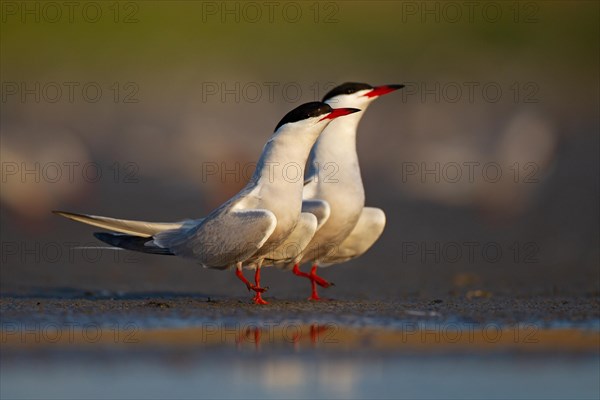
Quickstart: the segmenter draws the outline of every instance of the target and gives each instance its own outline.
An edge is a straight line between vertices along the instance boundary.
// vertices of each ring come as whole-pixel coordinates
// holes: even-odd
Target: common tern
[[[299,222],[306,227],[299,232],[311,237],[317,225],[316,218],[306,215],[301,217],[304,168],[311,148],[325,127],[336,118],[361,111],[354,108],[334,108],[323,102],[309,102],[289,111],[277,125],[273,134],[264,147],[253,176],[245,187],[237,194],[203,218],[172,223],[161,223],[126,220],[98,216],[57,211],[55,213],[76,221],[104,228],[116,233],[95,233],[96,238],[113,246],[145,253],[180,256],[193,260],[206,268],[227,269],[235,266],[237,275],[255,295],[253,299],[256,304],[266,304],[261,295],[265,290],[260,284],[260,271],[262,263],[272,249],[281,245],[296,228]],[[255,265],[255,283],[251,284],[242,274],[243,262],[249,262]],[[291,179],[285,173],[288,166],[300,169],[300,179]]]
[[[356,136],[359,123],[369,105],[380,96],[404,87],[404,85],[388,85],[373,87],[364,83],[347,82],[336,87],[326,94],[323,101],[333,107],[354,107],[362,110],[344,119],[331,123],[318,138],[310,153],[303,194],[303,211],[310,209],[317,217],[319,228],[299,257],[283,268],[291,268],[296,275],[308,278],[312,286],[311,300],[320,300],[316,286],[328,287],[333,284],[317,275],[317,268],[342,262],[363,254],[380,236],[385,225],[385,215],[382,210],[371,208],[364,208],[365,196],[356,148]],[[311,273],[301,272],[299,265],[312,262]]]

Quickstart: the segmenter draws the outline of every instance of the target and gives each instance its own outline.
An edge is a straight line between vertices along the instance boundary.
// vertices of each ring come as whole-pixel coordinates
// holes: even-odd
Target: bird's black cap
[[[336,96],[346,94],[351,94],[362,90],[374,88],[370,85],[365,83],[350,82],[346,82],[336,87],[331,90],[324,96],[323,101],[325,101]]]
[[[320,102],[310,102],[301,105],[287,113],[277,125],[274,131],[276,131],[283,125],[322,115],[327,114],[332,112],[332,108],[327,104]]]

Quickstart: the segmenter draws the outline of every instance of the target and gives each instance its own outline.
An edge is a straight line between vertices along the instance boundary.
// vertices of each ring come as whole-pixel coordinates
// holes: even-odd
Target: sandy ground
[[[600,297],[595,296],[579,297],[485,297],[486,293],[476,293],[471,296],[462,296],[424,299],[420,298],[407,298],[390,301],[361,301],[333,300],[318,302],[299,300],[284,300],[270,298],[267,306],[256,306],[247,298],[214,298],[184,294],[128,294],[83,292],[59,293],[48,292],[45,296],[5,296],[0,298],[0,309],[4,322],[40,322],[49,321],[61,323],[73,320],[102,323],[116,318],[138,323],[143,327],[155,327],[168,326],[170,320],[177,319],[180,325],[192,325],[199,321],[237,320],[268,321],[298,320],[304,322],[329,322],[352,326],[393,326],[399,322],[421,321],[473,323],[477,324],[494,323],[500,324],[533,323],[546,327],[555,325],[576,326],[592,323],[600,318]]]

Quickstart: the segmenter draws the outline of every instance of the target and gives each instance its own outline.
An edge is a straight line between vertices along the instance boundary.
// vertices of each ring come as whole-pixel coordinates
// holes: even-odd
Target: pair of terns
[[[261,296],[266,289],[260,285],[260,271],[263,266],[274,266],[292,270],[294,274],[308,278],[312,286],[311,300],[319,300],[317,285],[329,288],[332,284],[317,275],[317,268],[341,263],[360,256],[372,246],[382,233],[385,225],[385,213],[378,208],[364,207],[365,195],[356,150],[356,131],[364,112],[374,99],[403,87],[403,85],[388,85],[375,87],[362,83],[345,83],[329,91],[321,102],[312,102],[301,105],[285,115],[264,147],[253,176],[242,190],[204,218],[167,223],[126,220],[92,215],[55,211],[55,213],[76,221],[110,230],[112,233],[94,233],[96,238],[115,247],[147,253],[180,256],[191,259],[205,267],[221,269],[235,268],[236,274],[255,295],[253,299],[256,304],[268,304]],[[290,164],[300,169],[305,179],[290,179],[286,173]],[[242,268],[255,269],[255,283],[249,282],[242,273]],[[311,273],[302,272],[298,267],[305,263],[312,263]]]

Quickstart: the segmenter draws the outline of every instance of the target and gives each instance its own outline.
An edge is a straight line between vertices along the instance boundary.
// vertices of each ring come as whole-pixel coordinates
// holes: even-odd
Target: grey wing
[[[163,248],[167,248],[176,255],[193,259],[204,266],[212,268],[226,268],[238,262],[246,260],[259,250],[273,232],[277,224],[277,219],[271,211],[263,209],[251,209],[249,210],[230,210],[225,213],[205,218],[200,224],[190,229],[180,229],[162,232],[155,236],[154,243]]]
[[[307,212],[313,214],[317,219],[317,231],[326,223],[330,215],[331,210],[328,202],[323,200],[315,199],[307,199],[302,201],[302,212]]]
[[[384,229],[386,222],[385,214],[382,210],[377,208],[365,207],[362,212],[356,225],[350,234],[341,244],[336,252],[326,259],[319,263],[319,266],[324,267],[345,262],[360,256],[366,252],[380,237]]]
[[[318,165],[315,161],[316,156],[315,155],[315,146],[311,150],[307,161],[304,178],[304,183],[305,185],[312,181],[316,181],[318,176],[318,170],[317,165]]]
[[[318,186],[319,173],[318,164],[315,160],[315,146],[311,150],[306,166],[304,178],[304,182],[303,195],[304,198],[312,198],[315,194],[316,190]]]
[[[301,257],[302,252],[310,242],[314,235],[317,229],[317,219],[314,214],[302,212],[297,225],[290,235],[285,240],[285,241],[268,254],[263,265],[275,265],[282,267],[291,263],[292,265],[296,262],[297,258]]]

